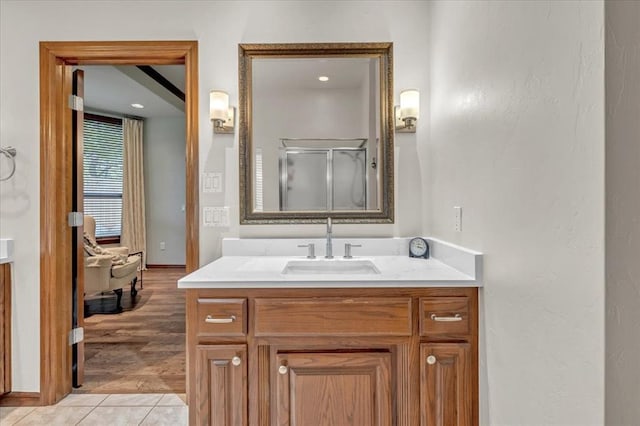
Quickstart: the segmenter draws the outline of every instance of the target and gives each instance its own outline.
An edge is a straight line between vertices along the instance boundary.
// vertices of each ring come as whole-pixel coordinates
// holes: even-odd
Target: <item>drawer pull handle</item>
[[[453,316],[437,316],[436,314],[432,314],[430,318],[434,321],[441,322],[455,322],[462,321],[462,316],[461,318],[460,314],[456,314]]]
[[[430,366],[431,365],[435,364],[437,360],[435,356],[433,355],[431,355],[427,357],[427,362]]]
[[[235,366],[239,366],[241,363],[241,358],[237,356],[234,356],[232,359],[232,364]]]
[[[213,318],[211,315],[207,315],[207,316],[205,320],[206,323],[219,324],[233,323],[237,318],[233,315],[227,318]]]
[[[288,370],[288,367],[285,365],[281,365],[278,370],[279,374],[283,375],[287,374]]]

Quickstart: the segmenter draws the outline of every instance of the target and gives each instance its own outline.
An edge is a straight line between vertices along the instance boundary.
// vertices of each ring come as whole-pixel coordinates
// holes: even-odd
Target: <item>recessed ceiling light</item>
[[[137,103],[135,103],[131,104],[132,107],[140,109],[144,108],[145,107],[141,104]]]
[[[329,77],[327,76],[319,76],[318,79],[320,81],[325,82],[329,80]]]

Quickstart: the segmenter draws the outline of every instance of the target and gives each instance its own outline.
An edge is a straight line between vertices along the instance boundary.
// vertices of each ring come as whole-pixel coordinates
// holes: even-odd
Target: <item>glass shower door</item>
[[[281,182],[280,191],[281,211],[324,211],[329,210],[328,201],[330,197],[328,193],[327,179],[328,163],[328,150],[284,150],[280,159]]]

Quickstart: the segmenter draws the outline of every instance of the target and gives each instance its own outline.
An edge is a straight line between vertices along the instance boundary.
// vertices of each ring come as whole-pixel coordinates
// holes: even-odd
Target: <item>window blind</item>
[[[84,173],[84,213],[93,216],[96,222],[96,237],[115,237],[121,235],[123,172],[123,141],[122,120],[85,113],[84,124],[84,157],[83,161]]]
[[[255,211],[263,211],[263,163],[262,148],[256,148],[255,173],[255,199],[254,201]]]

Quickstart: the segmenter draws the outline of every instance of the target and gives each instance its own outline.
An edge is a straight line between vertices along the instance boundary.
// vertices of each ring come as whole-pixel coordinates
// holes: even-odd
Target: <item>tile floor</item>
[[[58,426],[81,425],[101,426],[142,425],[166,425],[175,426],[188,425],[188,408],[185,403],[185,394],[71,394],[54,406],[40,407],[0,407],[0,425],[4,426],[17,425],[37,425]]]

